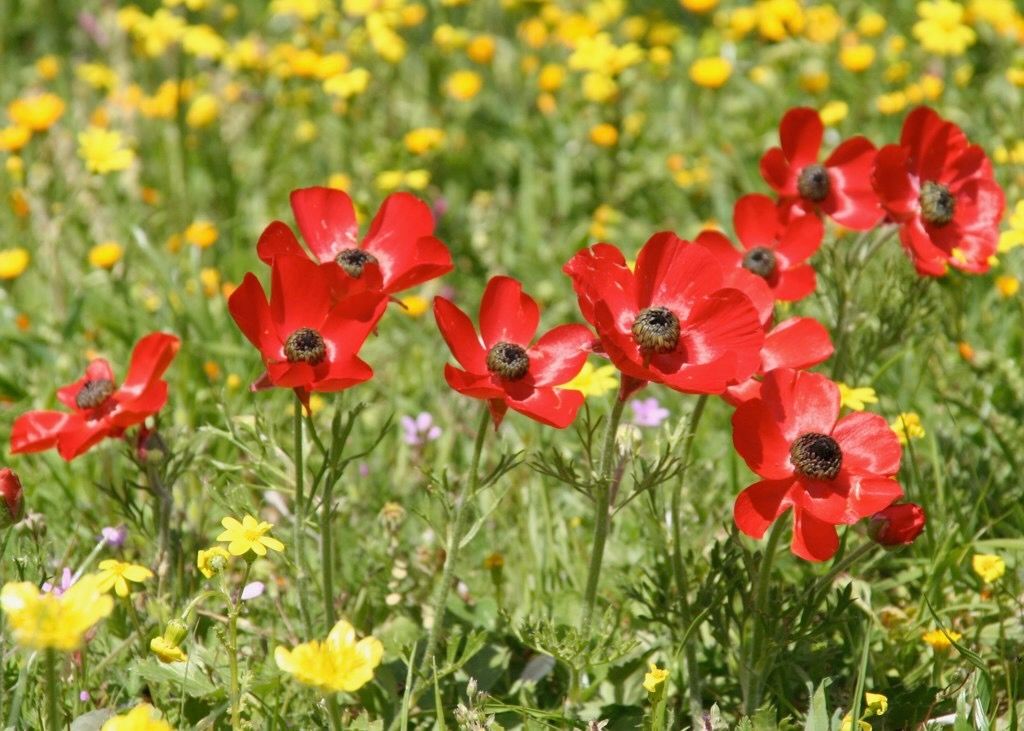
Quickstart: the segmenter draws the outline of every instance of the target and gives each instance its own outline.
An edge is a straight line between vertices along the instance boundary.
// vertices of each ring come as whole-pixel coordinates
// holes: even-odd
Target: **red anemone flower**
[[[924,510],[918,505],[914,503],[902,503],[891,505],[872,516],[869,528],[869,534],[873,540],[883,546],[892,547],[912,544],[924,529],[926,522],[926,516]]]
[[[178,350],[180,342],[176,336],[156,331],[144,337],[134,347],[127,374],[122,384],[118,387],[111,365],[104,359],[96,359],[90,362],[83,377],[57,391],[58,400],[71,410],[70,412],[48,411],[28,412],[17,418],[12,428],[10,440],[12,453],[28,453],[46,450],[55,446],[62,458],[69,461],[82,454],[106,437],[120,437],[127,428],[143,423],[147,417],[154,415],[165,405],[168,395],[168,384],[161,378]]]
[[[789,508],[793,509],[794,523],[792,552],[810,561],[823,561],[833,556],[838,548],[837,525],[854,523],[887,507],[902,495],[902,489],[893,477],[899,469],[901,450],[897,436],[880,415],[863,412],[852,413],[840,419],[840,393],[836,384],[820,374],[783,368],[766,374],[759,397],[739,405],[732,418],[734,447],[761,480],[747,487],[735,500],[734,517],[740,531],[759,540],[771,524]]]
[[[453,267],[451,255],[444,243],[433,236],[434,220],[428,205],[409,193],[395,193],[387,197],[376,214],[365,237],[359,242],[359,228],[351,198],[344,191],[323,187],[312,187],[292,191],[291,206],[300,231],[315,259],[321,263],[338,265],[335,271],[340,281],[351,285],[364,278],[358,287],[343,287],[344,292],[356,289],[381,289],[388,294],[397,293],[448,273]],[[263,232],[257,245],[258,256],[268,265],[281,256],[308,257],[290,228],[280,221],[275,221]]]
[[[875,146],[864,136],[855,136],[841,143],[823,163],[817,162],[825,128],[817,111],[809,108],[793,108],[786,113],[780,124],[780,147],[771,148],[762,157],[760,165],[763,178],[779,195],[781,204],[795,213],[821,211],[846,228],[857,230],[869,230],[879,222],[883,215],[871,183],[871,175],[876,153]]]
[[[919,107],[909,114],[904,123],[900,143],[883,147],[877,154],[873,182],[882,204],[892,220],[899,225],[901,241],[920,274],[938,276],[945,274],[948,264],[968,272],[979,273],[989,270],[989,260],[997,250],[999,227],[1005,204],[1004,193],[994,178],[991,163],[980,146],[970,144],[960,128],[926,107]]]
[[[750,377],[757,369],[764,336],[758,309],[745,292],[728,284],[724,270],[707,250],[684,241],[668,231],[653,235],[639,252],[634,271],[630,270],[621,252],[610,244],[597,244],[576,254],[562,270],[572,278],[582,314],[597,330],[601,348],[624,375],[641,385],[650,380],[687,393],[722,393],[728,386]]]
[[[585,326],[570,324],[558,326],[544,334],[531,346],[539,323],[539,309],[535,301],[522,291],[521,283],[508,277],[496,276],[487,283],[481,302],[479,316],[481,338],[477,334],[469,317],[449,300],[438,296],[434,301],[435,319],[443,337],[462,369],[445,364],[445,376],[449,386],[463,395],[487,400],[495,426],[499,426],[508,407],[541,423],[562,429],[571,424],[584,400],[583,393],[563,387],[582,370],[593,335]]]
[[[383,293],[364,291],[336,299],[332,272],[306,258],[286,256],[275,260],[271,270],[271,295],[268,303],[262,283],[250,272],[228,300],[229,311],[244,335],[260,352],[267,371],[252,387],[254,391],[274,387],[292,388],[307,408],[311,391],[340,391],[371,379],[373,370],[358,357],[358,351],[385,311],[387,300]]]
[[[739,199],[734,207],[733,224],[743,251],[737,250],[724,235],[716,231],[704,231],[698,237],[695,242],[708,249],[725,269],[743,268],[763,278],[770,287],[777,300],[796,301],[813,293],[816,287],[816,276],[814,270],[806,261],[820,246],[824,233],[822,222],[813,214],[798,215],[787,220],[785,213],[767,195],[749,194]]]

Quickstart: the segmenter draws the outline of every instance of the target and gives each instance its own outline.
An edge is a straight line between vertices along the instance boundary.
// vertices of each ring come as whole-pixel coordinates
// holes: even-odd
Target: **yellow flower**
[[[424,127],[415,129],[409,132],[404,136],[403,141],[407,149],[413,154],[418,155],[422,155],[432,151],[440,147],[443,143],[445,138],[445,134],[443,130],[438,128]]]
[[[853,720],[851,714],[847,714],[843,717],[840,729],[840,731],[853,731]],[[858,719],[857,726],[858,731],[872,731],[872,727],[870,723]]]
[[[255,518],[250,515],[244,515],[242,522],[232,517],[226,517],[222,519],[221,523],[225,530],[217,537],[216,541],[229,543],[227,550],[232,556],[240,556],[250,551],[259,556],[265,556],[268,548],[279,552],[284,550],[284,545],[280,542],[267,534],[274,525],[267,522],[257,522]]]
[[[28,250],[18,247],[7,249],[0,249],[0,280],[12,280],[22,275],[27,268],[30,261],[30,256]]]
[[[119,597],[127,597],[130,593],[128,582],[140,583],[153,577],[153,573],[147,568],[142,566],[119,561],[112,559],[107,559],[100,562],[98,566],[100,570],[98,574],[100,590],[106,592],[113,588]]]
[[[917,13],[921,19],[913,25],[913,36],[918,39],[925,50],[941,55],[958,56],[964,54],[966,48],[974,43],[976,39],[975,31],[964,23],[965,8],[952,0],[936,0],[932,2],[925,0],[917,4]]]
[[[335,75],[324,80],[323,88],[326,93],[345,99],[358,95],[364,92],[368,86],[371,77],[369,71],[364,68],[356,68],[347,72]]]
[[[559,64],[549,63],[542,67],[538,76],[538,86],[542,91],[549,92],[554,92],[561,88],[564,82],[566,75],[565,67]]]
[[[27,144],[31,137],[31,129],[17,125],[13,125],[4,128],[0,128],[0,151],[5,152],[16,152],[21,149]]]
[[[110,172],[123,170],[130,166],[136,157],[132,150],[123,146],[123,139],[120,132],[109,130],[94,126],[90,126],[78,135],[79,149],[79,155],[85,161],[87,169],[92,172],[102,174]]]
[[[1009,275],[1001,275],[996,278],[995,285],[998,292],[1003,298],[1010,298],[1017,294],[1020,288],[1020,282],[1015,276]]]
[[[206,126],[213,122],[217,117],[219,113],[219,104],[215,96],[209,93],[204,93],[198,95],[191,103],[186,115],[186,122],[190,128],[201,128]]]
[[[106,241],[91,248],[88,255],[88,260],[91,265],[98,268],[111,269],[123,256],[123,247],[118,243],[114,241]]]
[[[1006,567],[1003,559],[996,555],[984,554],[975,554],[972,559],[972,567],[975,573],[986,583],[993,583],[1004,575]]]
[[[689,71],[690,79],[698,85],[705,88],[716,89],[724,85],[732,73],[732,64],[726,59],[719,57],[707,57],[698,59],[691,64]]]
[[[906,445],[910,439],[919,439],[925,437],[925,430],[921,424],[919,415],[913,412],[904,412],[899,414],[895,420],[889,425],[897,435],[901,444]]]
[[[59,58],[53,54],[49,54],[39,58],[35,63],[36,70],[42,79],[47,80],[53,80],[58,74],[61,66]]]
[[[449,96],[458,101],[467,101],[472,99],[479,93],[482,88],[483,82],[481,76],[476,72],[465,70],[461,70],[454,73],[448,77],[446,84],[446,89]]]
[[[591,128],[589,134],[590,140],[595,144],[602,147],[612,147],[617,143],[619,135],[618,131],[614,125],[607,123],[601,123]]]
[[[483,65],[489,64],[492,61],[495,54],[496,46],[494,38],[488,35],[481,35],[473,38],[466,47],[466,53],[468,58],[474,62]]]
[[[23,647],[34,649],[52,648],[64,651],[74,651],[82,645],[86,632],[100,620],[109,615],[113,607],[113,601],[99,586],[99,577],[93,573],[82,577],[60,596],[49,593],[42,593],[34,584],[27,582],[5,584],[0,593],[0,606],[5,614],[16,642]]]
[[[871,692],[865,692],[865,709],[869,714],[881,716],[885,714],[888,709],[888,700],[885,695]]]
[[[207,549],[198,551],[197,562],[197,566],[204,577],[211,578],[215,574],[220,573],[229,563],[231,555],[227,550],[219,546],[214,546]]]
[[[588,100],[597,103],[603,103],[609,101],[617,95],[618,91],[618,84],[612,77],[604,73],[598,72],[590,72],[585,75],[583,79],[583,95]]]
[[[617,377],[618,371],[614,365],[606,365],[595,368],[588,360],[577,376],[560,388],[577,390],[586,397],[603,395],[617,389],[619,385]]]
[[[865,44],[857,44],[843,47],[840,52],[840,63],[846,69],[852,72],[862,72],[869,68],[875,60],[876,52],[873,46]]]
[[[195,221],[188,226],[184,233],[184,237],[187,242],[202,249],[212,246],[218,239],[219,233],[215,225],[209,220],[201,219]]]
[[[178,646],[170,642],[163,636],[159,636],[150,641],[150,650],[157,656],[160,661],[165,663],[182,662],[187,661],[187,654]]]
[[[19,98],[9,104],[7,108],[8,115],[15,124],[29,129],[34,132],[43,131],[51,127],[63,115],[65,108],[65,103],[60,97],[50,92],[36,95]]]
[[[863,411],[867,404],[873,404],[878,402],[878,398],[874,389],[870,387],[850,387],[841,382],[837,384],[839,388],[841,397],[841,405],[855,411]]]
[[[692,12],[702,14],[707,13],[716,8],[720,0],[680,0],[682,7]]]
[[[906,108],[908,101],[906,95],[902,92],[897,91],[880,95],[876,100],[876,108],[883,114],[888,115],[897,114]]]
[[[847,117],[849,110],[848,103],[838,100],[834,100],[826,103],[819,112],[819,116],[825,126],[834,126]]]
[[[859,19],[856,27],[858,32],[865,37],[876,37],[880,35],[885,31],[887,24],[885,17],[879,13],[873,10],[868,10]]]
[[[357,641],[355,630],[348,622],[341,620],[334,625],[325,642],[314,640],[300,645],[291,650],[279,645],[275,651],[275,661],[280,669],[292,675],[298,682],[318,688],[326,692],[354,692],[372,680],[375,668],[380,664],[383,654],[383,646],[376,638],[369,636]]]
[[[998,249],[999,253],[1004,253],[1016,247],[1024,245],[1024,200],[1020,200],[1015,205],[1012,212],[1009,217],[1009,221],[1010,229],[1002,233],[999,240]]]
[[[925,633],[922,637],[923,641],[929,645],[935,650],[940,651],[946,651],[952,646],[952,642],[958,642],[962,636],[960,633],[950,630],[945,630],[937,629]]]
[[[133,708],[129,713],[112,717],[104,723],[100,731],[173,731],[173,727],[167,722],[161,718],[159,713],[151,704],[143,703]]]
[[[408,295],[400,298],[400,302],[403,307],[402,312],[407,315],[414,318],[419,317],[426,313],[429,307],[429,300],[421,295]]]
[[[660,668],[652,661],[649,665],[649,669],[644,678],[643,687],[650,693],[656,692],[657,687],[666,680],[669,674],[669,670]]]
[[[221,284],[221,278],[219,270],[214,267],[205,267],[200,270],[199,279],[201,285],[205,296],[209,298],[215,297],[219,293]]]

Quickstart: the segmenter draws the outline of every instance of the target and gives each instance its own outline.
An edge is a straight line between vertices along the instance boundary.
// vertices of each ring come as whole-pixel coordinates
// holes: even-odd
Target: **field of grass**
[[[1024,306],[1018,278],[1024,266],[1024,12],[1011,0],[832,0],[170,0],[141,2],[25,0],[0,4],[0,643],[0,727],[19,729],[423,729],[750,730],[1018,729],[1024,705],[1021,563],[1024,558]]]

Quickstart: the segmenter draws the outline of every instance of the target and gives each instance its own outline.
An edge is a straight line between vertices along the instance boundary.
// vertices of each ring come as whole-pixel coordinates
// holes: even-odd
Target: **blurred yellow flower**
[[[669,676],[669,671],[658,667],[654,662],[650,662],[648,672],[644,675],[643,686],[648,693],[653,693],[657,691],[658,686],[664,682]]]
[[[59,74],[61,66],[60,59],[56,56],[52,54],[48,54],[39,58],[35,63],[35,68],[40,77],[44,80],[52,80]]]
[[[98,565],[99,571],[97,575],[100,591],[106,592],[114,589],[116,594],[120,597],[126,597],[131,593],[127,582],[141,583],[153,577],[152,571],[143,566],[123,562],[113,559],[102,560]]]
[[[152,639],[149,646],[151,651],[163,663],[183,662],[187,661],[187,654],[177,645],[170,642],[163,636],[159,636]]]
[[[1020,282],[1014,275],[999,275],[995,281],[995,287],[1000,296],[1004,298],[1009,298],[1015,296],[1018,292],[1020,288]]]
[[[964,23],[965,10],[962,5],[951,0],[924,0],[916,4],[917,12],[920,20],[913,25],[913,36],[918,39],[925,50],[941,55],[956,56],[962,55],[976,40],[975,31]]]
[[[208,220],[202,219],[195,221],[188,226],[184,233],[184,237],[187,242],[202,249],[210,247],[218,240],[219,234],[218,230],[214,223]]]
[[[564,82],[566,75],[566,71],[563,65],[553,63],[549,63],[542,67],[538,76],[538,86],[542,91],[553,92],[561,88]]]
[[[454,99],[460,101],[465,101],[473,99],[482,89],[483,81],[480,75],[476,72],[465,70],[461,70],[455,72],[448,77],[446,84],[446,90],[449,96]]]
[[[878,398],[874,389],[870,387],[851,387],[841,382],[837,384],[839,388],[841,399],[841,406],[848,408],[854,411],[863,411],[867,404],[873,404],[878,402]]]
[[[881,114],[889,115],[896,114],[902,111],[906,108],[908,101],[906,95],[902,92],[893,92],[880,95],[876,100],[876,107]]]
[[[4,128],[0,128],[0,152],[16,152],[23,148],[31,138],[31,131],[26,127],[16,125],[12,125]]]
[[[30,259],[29,253],[25,248],[15,247],[17,248],[0,249],[0,280],[12,280],[17,278],[22,275],[29,265]]]
[[[698,59],[691,64],[689,71],[690,79],[699,86],[712,89],[721,88],[729,78],[732,72],[732,64],[726,59],[719,57],[706,57]]]
[[[910,439],[919,439],[924,437],[926,433],[921,423],[919,415],[913,412],[904,412],[899,414],[895,420],[890,423],[890,427],[897,435],[901,444],[906,445]]]
[[[77,77],[92,87],[99,90],[110,90],[116,87],[118,82],[118,75],[111,67],[101,63],[83,63],[76,66],[75,71]]]
[[[112,268],[123,256],[124,251],[122,246],[118,243],[114,241],[107,241],[96,245],[91,248],[88,255],[88,262],[94,267],[108,269]]]
[[[109,130],[94,126],[90,126],[78,135],[79,149],[79,155],[84,160],[89,171],[100,174],[123,170],[129,167],[135,159],[135,153],[129,148],[123,146],[123,139],[120,132]]]
[[[888,709],[888,700],[886,696],[878,693],[865,692],[865,710],[868,714],[881,716],[886,714]]]
[[[300,683],[315,687],[327,693],[354,692],[372,680],[374,671],[380,663],[383,655],[383,646],[376,638],[369,636],[357,641],[355,629],[347,621],[341,620],[334,625],[325,641],[312,641],[301,644],[291,650],[279,645],[274,652],[275,662],[281,670],[291,675]]]
[[[12,101],[7,108],[8,115],[15,124],[26,128],[34,132],[43,131],[50,128],[63,114],[65,110],[65,103],[60,97],[51,93],[43,93],[35,95],[27,96]]]
[[[408,316],[416,318],[421,316],[427,312],[430,304],[428,299],[420,295],[406,295],[400,298],[400,302],[402,306],[401,311]]]
[[[804,35],[814,43],[823,44],[829,44],[835,40],[843,26],[843,19],[832,5],[824,4],[808,7],[805,13],[806,25]]]
[[[439,128],[423,127],[412,130],[405,135],[403,139],[405,146],[412,154],[421,155],[434,151],[443,144],[445,137],[444,131]]]
[[[323,87],[326,93],[345,99],[361,94],[367,89],[371,77],[369,71],[364,68],[355,68],[350,71],[333,76],[324,80]]]
[[[45,649],[50,648],[65,651],[74,651],[82,645],[86,632],[99,621],[109,615],[113,607],[113,601],[100,586],[99,577],[93,574],[83,576],[59,596],[43,592],[32,582],[6,583],[0,591],[0,608],[4,613],[15,640],[20,646],[32,649]]]
[[[469,59],[474,62],[483,65],[489,64],[493,60],[496,49],[496,43],[494,37],[489,35],[482,35],[472,38],[466,48],[466,54]]]
[[[934,650],[941,651],[946,651],[952,646],[952,642],[958,642],[963,637],[960,633],[950,630],[935,629],[923,634],[922,638],[925,643],[931,646]]]
[[[828,89],[830,82],[830,77],[828,73],[821,69],[809,69],[800,74],[799,81],[801,89],[809,93],[820,93]]]
[[[617,128],[613,125],[608,123],[601,123],[594,126],[590,129],[589,135],[591,142],[602,147],[611,147],[617,144],[619,135]]]
[[[600,72],[590,72],[585,75],[583,79],[583,95],[588,100],[597,103],[603,103],[608,101],[615,97],[618,92],[618,83],[610,76]]]
[[[284,546],[281,542],[266,534],[273,528],[272,524],[264,521],[258,522],[250,515],[245,515],[241,522],[232,517],[226,517],[222,519],[221,523],[225,530],[217,537],[216,541],[229,543],[227,550],[232,556],[240,556],[250,551],[259,556],[265,556],[268,548],[280,552],[284,550]]]
[[[856,44],[843,47],[840,52],[840,63],[846,69],[852,72],[861,72],[867,70],[873,64],[876,54],[874,47],[866,44]]]
[[[850,109],[846,102],[838,100],[828,101],[820,110],[819,115],[824,126],[834,126],[846,118]]]
[[[217,117],[219,113],[219,103],[216,97],[210,93],[202,93],[195,97],[189,106],[186,116],[186,122],[190,128],[201,128],[206,126],[213,122]]]
[[[209,298],[215,297],[219,293],[221,284],[221,276],[219,270],[214,267],[203,267],[199,273],[199,280],[205,296]]]
[[[579,391],[586,397],[601,396],[619,388],[619,384],[617,376],[618,372],[614,365],[594,366],[588,361],[584,365],[579,374],[561,388]]]
[[[999,239],[998,248],[999,253],[1004,253],[1024,244],[1024,200],[1019,200],[1015,205],[1009,217],[1009,230],[1002,232]]]
[[[213,575],[219,573],[225,569],[230,561],[231,555],[226,549],[220,546],[214,546],[207,549],[202,549],[198,551],[197,560],[197,567],[205,578],[212,578]]]
[[[861,16],[858,21],[856,26],[857,32],[866,37],[876,37],[880,35],[885,31],[887,24],[885,17],[876,11],[872,10],[867,10]]]
[[[151,705],[147,703],[141,703],[132,709],[129,713],[111,717],[103,725],[99,731],[173,731],[173,727],[160,716],[159,712]]]
[[[719,0],[680,0],[682,7],[692,12],[701,14],[709,12],[717,7],[719,3]]]
[[[1004,575],[1006,567],[1003,559],[997,555],[985,554],[975,554],[972,558],[972,569],[985,583],[994,583]]]

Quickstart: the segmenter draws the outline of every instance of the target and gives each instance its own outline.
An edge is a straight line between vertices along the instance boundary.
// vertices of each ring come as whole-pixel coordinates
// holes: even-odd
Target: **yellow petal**
[[[221,522],[222,526],[229,531],[233,531],[242,528],[242,524],[236,519],[232,517],[224,517]]]
[[[284,544],[278,540],[268,536],[264,536],[259,539],[260,543],[273,550],[280,552],[284,552]]]
[[[134,582],[142,582],[153,577],[153,572],[143,566],[135,565],[130,565],[122,571],[122,576],[128,580]]]

